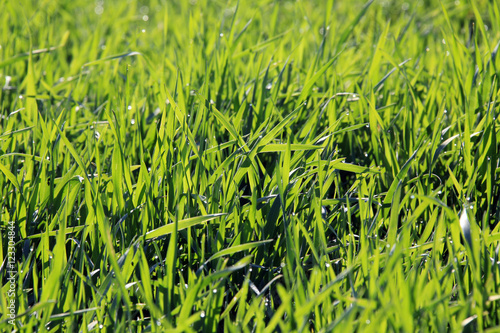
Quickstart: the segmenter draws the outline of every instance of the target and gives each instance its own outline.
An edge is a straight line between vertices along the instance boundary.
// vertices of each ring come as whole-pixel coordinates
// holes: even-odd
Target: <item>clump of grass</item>
[[[2,262],[1,329],[25,331],[125,331],[343,331],[488,330],[500,325],[500,223],[499,87],[497,50],[500,44],[500,5],[496,2],[333,2],[205,1],[99,2],[66,1],[57,3],[25,1],[0,3],[0,80],[5,83],[0,93],[0,167]],[[7,245],[9,221],[15,223],[16,316],[12,323],[8,314]]]

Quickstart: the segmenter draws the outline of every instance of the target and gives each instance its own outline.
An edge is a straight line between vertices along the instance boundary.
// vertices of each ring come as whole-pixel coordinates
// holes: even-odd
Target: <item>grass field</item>
[[[377,1],[194,0],[186,1],[0,1],[0,171],[1,263],[0,331],[37,331],[200,332],[332,332],[495,331],[500,324],[500,131],[499,85],[500,1],[463,0]]]

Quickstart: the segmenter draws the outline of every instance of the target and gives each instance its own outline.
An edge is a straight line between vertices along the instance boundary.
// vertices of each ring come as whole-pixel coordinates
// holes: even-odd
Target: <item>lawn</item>
[[[500,5],[499,0],[341,1],[232,0],[72,1],[0,0],[0,270],[0,331],[138,332],[333,332],[495,331],[500,324],[500,128],[499,85]]]

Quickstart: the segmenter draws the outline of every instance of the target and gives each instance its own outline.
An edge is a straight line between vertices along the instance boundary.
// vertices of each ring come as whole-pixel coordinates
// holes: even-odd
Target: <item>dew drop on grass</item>
[[[135,119],[131,119],[131,121],[130,121],[133,126],[135,123]]]
[[[99,326],[100,330],[101,329],[104,327],[101,323]]]
[[[185,284],[185,289],[188,289],[188,284]]]
[[[147,31],[144,29],[142,29],[142,33],[145,33]]]
[[[143,21],[148,21],[149,20],[149,16],[147,15],[145,15],[142,17]]]
[[[270,90],[272,88],[272,84],[270,83],[268,83],[265,88],[268,90]]]
[[[217,289],[213,289],[213,293],[216,294],[217,293]]]
[[[219,36],[222,37],[225,35],[222,33],[220,33]]]
[[[23,99],[23,95],[19,95],[19,99]]]
[[[200,316],[202,318],[204,318],[206,315],[204,311],[201,311]]]
[[[131,110],[132,108],[132,106],[130,104],[128,107],[128,110]]]
[[[325,265],[327,269],[328,268],[330,267],[330,263],[327,262]]]
[[[410,196],[411,199],[415,199],[415,196],[413,195]]]

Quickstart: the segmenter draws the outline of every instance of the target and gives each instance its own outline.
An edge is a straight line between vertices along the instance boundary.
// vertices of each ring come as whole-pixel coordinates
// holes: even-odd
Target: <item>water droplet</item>
[[[219,36],[222,37],[225,35],[222,33],[221,32]]]
[[[100,330],[101,329],[104,327],[101,323],[99,326]]]
[[[145,15],[142,17],[143,21],[148,21],[149,20],[149,16],[147,15]]]
[[[97,131],[95,131],[95,137],[98,141],[100,137],[100,133]]]
[[[415,199],[415,196],[413,195],[410,196],[411,199]]]
[[[204,318],[206,316],[205,311],[201,311],[200,316],[202,318]]]
[[[23,99],[23,95],[19,95],[19,99]]]
[[[185,289],[188,289],[188,284],[185,284]]]
[[[131,110],[132,108],[132,106],[130,104],[128,107],[128,110]]]
[[[268,83],[265,88],[268,90],[270,90],[272,88],[272,84],[270,83]]]
[[[217,293],[217,289],[213,289],[213,293],[216,294]]]
[[[145,33],[147,31],[144,29],[142,29],[142,33]]]
[[[131,121],[130,121],[133,126],[135,123],[135,119],[131,119]]]
[[[325,265],[327,269],[328,268],[330,267],[330,263],[327,262]]]

